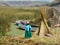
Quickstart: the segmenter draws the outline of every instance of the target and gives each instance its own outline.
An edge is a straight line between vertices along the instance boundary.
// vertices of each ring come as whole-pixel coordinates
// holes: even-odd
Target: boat
[[[26,25],[20,24],[19,25],[19,29],[25,30]],[[32,27],[31,31],[33,32],[37,30],[38,27]]]

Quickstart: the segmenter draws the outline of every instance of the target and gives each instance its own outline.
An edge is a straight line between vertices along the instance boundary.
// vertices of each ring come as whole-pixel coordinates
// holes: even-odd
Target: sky
[[[54,0],[0,0],[1,1],[45,1],[50,2]]]

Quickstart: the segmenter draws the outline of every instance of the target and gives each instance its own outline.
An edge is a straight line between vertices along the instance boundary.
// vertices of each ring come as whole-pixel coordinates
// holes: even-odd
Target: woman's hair
[[[28,25],[29,25],[29,23],[25,24]]]

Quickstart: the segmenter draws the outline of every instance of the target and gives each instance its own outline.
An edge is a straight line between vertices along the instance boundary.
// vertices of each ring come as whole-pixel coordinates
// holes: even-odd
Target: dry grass
[[[32,12],[19,12],[14,15],[34,15],[34,13]]]
[[[35,15],[35,11],[38,11],[34,9],[31,9],[31,10],[30,9],[25,9],[25,8],[11,8],[11,7],[4,7],[4,6],[3,7],[0,7],[0,29],[1,31],[0,32],[3,33],[3,31],[6,32],[6,31],[9,31],[10,25],[13,22],[17,19],[31,20],[31,19],[34,19],[35,17],[34,15]],[[2,31],[2,30],[4,30]],[[4,34],[6,34],[4,33]]]
[[[38,37],[38,36],[35,36],[34,38],[30,39],[30,40],[26,39],[24,37],[21,37],[21,36],[11,37],[11,36],[3,36],[0,38],[0,45],[60,45],[60,27],[59,28],[51,28],[51,31],[55,34],[50,37],[47,37],[45,36],[45,37]],[[31,19],[31,18],[34,19],[32,15],[34,15],[33,13],[35,12],[31,12],[31,11],[36,11],[37,8],[33,8],[31,9],[31,8],[28,8],[29,10],[26,10],[27,8],[24,9],[17,9],[17,8],[6,8],[6,7],[2,7],[0,8],[0,22],[1,24],[0,24],[0,28],[1,26],[4,27],[2,29],[4,28],[4,30],[9,27],[10,24],[9,22],[11,22],[12,23],[13,21],[15,21],[16,18],[20,18],[20,19],[23,19],[24,18],[24,19]],[[24,14],[28,15],[27,18],[26,18],[26,16],[24,17]],[[21,13],[18,13],[18,12],[21,12]],[[26,11],[25,13],[24,11]],[[31,17],[29,15],[31,15]],[[23,18],[20,17],[23,17]],[[35,9],[35,10],[34,9]],[[30,10],[30,11],[29,11]],[[22,15],[23,15],[23,16]],[[28,17],[29,16],[29,17]],[[29,18],[30,17],[30,18]],[[3,19],[3,20],[2,19]],[[2,22],[2,23],[1,23]],[[1,30],[1,29],[0,29]],[[25,41],[25,42],[24,42]]]

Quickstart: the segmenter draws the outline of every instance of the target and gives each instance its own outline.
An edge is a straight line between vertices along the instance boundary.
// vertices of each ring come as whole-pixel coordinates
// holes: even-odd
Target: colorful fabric
[[[31,26],[29,25],[28,24],[25,28],[25,38],[31,38],[32,36],[31,30]]]

